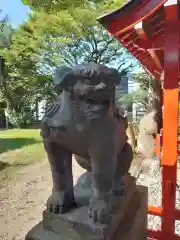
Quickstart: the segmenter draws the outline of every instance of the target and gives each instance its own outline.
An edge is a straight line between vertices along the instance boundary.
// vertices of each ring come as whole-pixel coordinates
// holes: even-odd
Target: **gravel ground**
[[[52,185],[51,174],[48,162],[46,160],[41,163],[33,164],[24,168],[20,170],[18,174],[11,179],[11,181],[7,180],[2,186],[0,183],[0,240],[24,240],[27,232],[42,219],[42,212],[46,207],[46,203],[49,196],[51,192]],[[74,161],[73,162],[74,182],[76,182],[78,177],[84,172],[82,168]]]
[[[21,170],[18,177],[16,176],[11,182],[7,181],[5,185],[0,187],[0,240],[24,240],[24,237],[29,230],[42,219],[42,212],[45,208],[46,202],[51,190],[52,185],[51,180],[51,175],[50,171],[49,166],[46,161],[43,163],[39,163],[25,168]],[[161,204],[161,171],[158,162],[153,162],[150,168],[145,167],[138,179],[137,183],[148,187],[149,191],[149,204],[160,206]],[[148,227],[155,230],[160,228],[161,222],[159,217],[148,216]],[[73,165],[74,179],[76,183],[77,178],[83,173],[82,167],[81,169],[74,160]],[[180,196],[177,190],[177,202],[176,207],[180,209]],[[176,233],[180,235],[180,222],[176,222]],[[178,174],[179,176],[180,166],[178,166]],[[177,183],[180,184],[180,176]]]
[[[148,168],[143,170],[138,179],[137,183],[148,187],[148,200],[150,205],[161,206],[162,195],[161,184],[161,169],[158,162],[156,161],[151,163],[151,167]],[[161,218],[156,216],[148,215],[148,228],[155,230],[161,229]],[[177,188],[176,195],[176,208],[180,210],[180,193]],[[180,221],[176,221],[175,225],[176,229],[176,234],[180,235]],[[180,183],[180,164],[178,164],[177,180],[178,186]]]

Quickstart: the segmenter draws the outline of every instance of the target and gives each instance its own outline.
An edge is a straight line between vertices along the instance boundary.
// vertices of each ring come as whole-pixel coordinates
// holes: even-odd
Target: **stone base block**
[[[147,188],[141,186],[137,186],[133,188],[134,190],[130,188],[126,195],[121,200],[119,204],[119,208],[112,216],[112,222],[108,225],[94,224],[90,222],[87,215],[87,211],[88,207],[84,206],[73,210],[66,214],[60,215],[56,215],[50,214],[46,211],[44,212],[43,221],[34,227],[26,236],[25,240],[120,240],[143,240],[146,238],[147,218],[148,195]]]

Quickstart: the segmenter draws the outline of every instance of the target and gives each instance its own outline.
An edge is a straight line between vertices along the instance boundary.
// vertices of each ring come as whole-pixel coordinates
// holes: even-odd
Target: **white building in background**
[[[139,86],[139,84],[134,82],[132,78],[132,73],[130,73],[122,77],[120,84],[116,87],[116,102],[118,102],[118,98],[119,99],[125,95],[129,93],[133,92],[137,90]],[[129,106],[128,111],[128,119],[131,120],[137,121],[138,120],[143,116],[144,116],[145,113],[141,106],[135,103],[133,103],[132,106]]]
[[[39,104],[38,109],[38,117],[39,119],[37,120],[42,120],[42,119],[44,115],[45,110],[46,102],[47,101],[43,100],[40,102],[39,102],[38,106]]]
[[[132,106],[129,106],[129,107],[127,110],[126,107],[119,103],[119,99],[123,97],[125,95],[129,93],[130,93],[132,86],[131,88],[132,82],[131,74],[124,74],[126,75],[122,76],[120,84],[116,86],[115,95],[116,102],[117,106],[120,106],[126,110],[128,115],[128,119],[131,120],[132,120]]]

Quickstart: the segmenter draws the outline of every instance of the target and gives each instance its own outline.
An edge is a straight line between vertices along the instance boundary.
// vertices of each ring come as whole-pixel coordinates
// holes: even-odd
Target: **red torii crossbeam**
[[[118,39],[123,46],[127,48],[130,53],[135,57],[154,75],[157,80],[160,80],[162,72],[164,71],[164,81],[163,98],[164,104],[163,121],[162,158],[161,162],[162,168],[162,207],[149,206],[149,214],[161,217],[162,221],[161,231],[148,230],[148,236],[150,239],[173,240],[180,239],[180,236],[175,234],[175,220],[180,220],[180,211],[175,209],[176,197],[177,167],[178,137],[178,121],[179,83],[179,67],[180,61],[179,57],[180,45],[180,27],[179,20],[180,4],[178,0],[131,0],[118,10],[98,18],[98,21],[107,29],[110,34]]]

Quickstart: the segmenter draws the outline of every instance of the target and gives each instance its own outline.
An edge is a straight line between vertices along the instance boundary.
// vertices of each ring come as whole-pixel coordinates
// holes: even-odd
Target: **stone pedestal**
[[[114,211],[112,208],[111,220],[109,225],[95,224],[90,221],[88,217],[88,206],[81,206],[65,214],[59,215],[50,214],[46,211],[44,211],[43,216],[43,221],[38,224],[27,234],[25,240],[120,240],[143,240],[146,238],[147,218],[148,195],[146,187],[138,186],[135,185],[135,181],[131,179],[127,179],[127,188],[125,194],[119,199],[115,199],[115,205]]]

